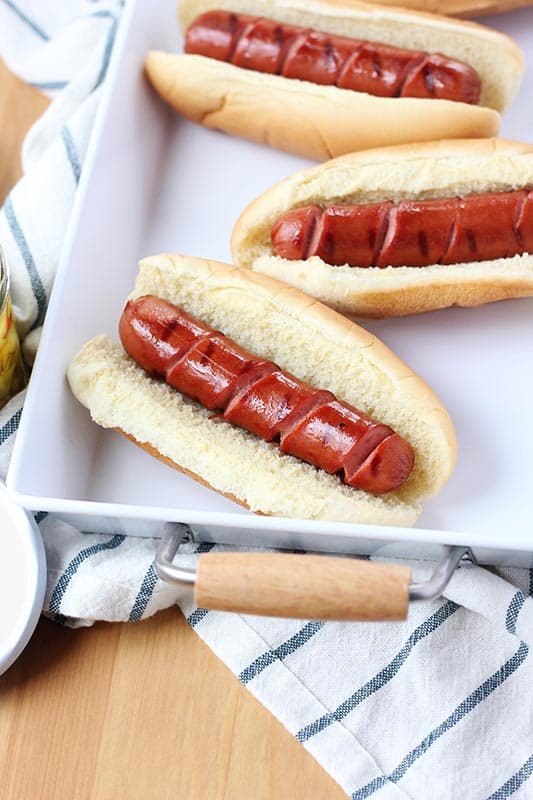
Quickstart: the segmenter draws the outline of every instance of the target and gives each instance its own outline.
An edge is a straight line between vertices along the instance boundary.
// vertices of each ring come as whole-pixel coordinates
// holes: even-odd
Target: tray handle
[[[188,532],[187,526],[168,522],[156,559],[156,570],[160,578],[176,585],[194,587],[195,601],[199,607],[242,613],[281,617],[351,621],[388,621],[406,619],[410,600],[431,599],[440,595],[460,561],[468,551],[466,547],[447,547],[445,556],[426,583],[411,583],[411,571],[408,567],[377,563],[359,559],[299,554],[263,553],[208,553],[200,556],[197,570],[180,568],[172,562],[179,545]]]

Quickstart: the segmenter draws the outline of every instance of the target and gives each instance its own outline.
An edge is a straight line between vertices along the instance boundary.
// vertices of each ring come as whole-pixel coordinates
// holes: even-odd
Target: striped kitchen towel
[[[46,514],[37,514],[48,556],[47,614],[73,625],[91,624],[95,620],[138,620],[178,601],[191,626],[251,691],[317,759],[351,798],[385,800],[496,800],[533,798],[533,699],[533,669],[529,651],[533,641],[533,581],[529,570],[490,571],[477,567],[460,569],[441,600],[413,605],[404,624],[345,624],[269,619],[204,611],[192,606],[189,599],[156,579],[154,567],[155,541],[122,536],[84,534]],[[117,0],[72,0],[62,3],[39,0],[0,0],[0,54],[16,73],[51,96],[52,104],[26,137],[23,152],[24,176],[9,196],[0,215],[0,233],[12,270],[14,307],[28,360],[35,352],[100,93],[123,4]],[[0,475],[5,476],[24,398],[22,393],[0,411]],[[182,563],[192,565],[210,545],[186,545]],[[417,577],[423,578],[428,565],[416,564]]]

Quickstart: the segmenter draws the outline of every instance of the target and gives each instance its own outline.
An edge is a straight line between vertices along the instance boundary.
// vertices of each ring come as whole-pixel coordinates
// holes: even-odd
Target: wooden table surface
[[[98,624],[91,628],[69,630],[42,618],[30,644],[12,668],[0,678],[0,797],[4,800],[85,800],[177,798],[181,800],[286,800],[341,800],[346,795],[284,728],[249,693],[188,626],[177,608],[172,608],[140,623]],[[46,108],[47,100],[14,78],[0,61],[0,201],[20,174],[19,154],[22,137],[29,125]]]

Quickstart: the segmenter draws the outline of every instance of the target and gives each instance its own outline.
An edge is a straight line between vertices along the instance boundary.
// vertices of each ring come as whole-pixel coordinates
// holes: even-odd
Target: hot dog
[[[153,454],[254,511],[282,516],[411,525],[419,514],[421,498],[435,493],[449,477],[455,461],[455,440],[452,423],[439,400],[408,368],[372,335],[308,297],[273,280],[215,262],[168,255],[143,260],[134,291],[125,305],[120,324],[121,346],[101,336],[86,344],[69,366],[68,377],[73,392],[102,426],[116,428]]]
[[[253,202],[241,215],[233,230],[232,247],[234,262],[280,278],[344,312],[370,316],[397,316],[456,305],[470,306],[496,300],[533,295],[533,146],[496,139],[473,141],[445,141],[379,149],[346,156],[290,176]]]
[[[331,392],[316,389],[281,370],[273,362],[258,358],[227,337],[193,319],[178,307],[152,295],[145,295],[127,303],[120,320],[120,338],[127,353],[151,375],[164,378],[168,384],[208,409],[221,411],[223,419],[240,426],[269,442],[277,440],[281,450],[330,473],[341,473],[345,484],[376,493],[392,491],[403,484],[412,470],[413,454],[411,447],[389,427],[378,423],[362,412],[345,403],[339,402]]]
[[[432,54],[337,36],[333,36],[291,25],[281,25],[273,20],[218,10],[208,12],[195,19],[186,32],[185,52],[210,57],[247,69],[301,80],[379,96],[439,98],[477,104],[481,94],[481,80],[473,68],[462,62]]]
[[[370,146],[446,138],[494,136],[499,126],[499,114],[513,99],[523,70],[523,54],[508,37],[478,25],[399,9],[385,9],[357,2],[317,0],[283,0],[274,4],[268,0],[184,0],[178,8],[187,51],[183,56],[153,51],[145,59],[148,78],[162,97],[179,112],[196,122],[320,161]]]
[[[308,259],[315,255],[327,264],[363,267],[420,267],[435,264],[457,264],[511,257],[523,253],[533,253],[533,192],[524,189],[507,192],[491,192],[464,197],[417,201],[405,200],[396,205],[389,201],[379,203],[348,206],[328,206],[323,209],[316,205],[287,211],[273,224],[271,235],[272,247],[275,254],[289,260]]]

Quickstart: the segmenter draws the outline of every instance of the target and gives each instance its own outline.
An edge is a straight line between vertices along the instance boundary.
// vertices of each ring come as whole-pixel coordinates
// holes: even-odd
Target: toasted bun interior
[[[451,474],[457,454],[453,425],[441,402],[421,380],[381,342],[367,332],[298,291],[270,279],[215,262],[165,254],[143,260],[133,296],[151,293],[170,301],[234,339],[248,349],[275,361],[279,366],[318,387],[332,390],[338,397],[395,428],[415,449],[415,468],[400,490],[379,497],[344,485],[341,480],[281,452],[277,447],[225,422],[165,384],[152,379],[127,356],[121,346],[101,336],[88,342],[68,368],[68,380],[74,393],[101,426],[118,429],[156,455],[256,512],[289,517],[396,525],[412,525],[420,512],[420,500],[438,491]]]
[[[377,149],[348,155],[293,174],[270,189],[248,206],[236,222],[232,237],[233,260],[238,264],[283,280],[343,312],[373,317],[396,316],[452,306],[473,306],[496,300],[533,295],[533,256],[528,254],[498,260],[444,266],[369,268],[329,265],[316,256],[304,261],[288,261],[273,254],[269,237],[272,225],[288,209],[315,204],[361,204],[389,200],[397,203],[405,199],[421,200],[533,187],[533,146],[499,139],[442,141]]]

